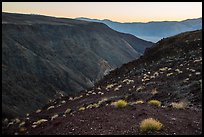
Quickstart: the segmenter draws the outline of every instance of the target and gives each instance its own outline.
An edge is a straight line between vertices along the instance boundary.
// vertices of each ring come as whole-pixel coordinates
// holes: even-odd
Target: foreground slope
[[[2,85],[3,89],[2,98],[3,117],[13,117],[19,115],[24,115],[25,113],[41,107],[56,95],[58,94],[73,94],[82,90],[93,86],[95,82],[99,80],[111,70],[115,69],[123,64],[135,59],[142,55],[146,47],[150,47],[152,43],[137,38],[131,35],[119,33],[113,30],[101,23],[92,23],[88,22],[62,18],[58,18],[36,15],[28,15],[20,14],[2,13]]]
[[[188,32],[162,40],[155,44],[153,47],[146,50],[144,55],[137,60],[124,65],[122,67],[115,70],[101,80],[92,88],[85,90],[74,96],[61,97],[52,101],[41,109],[26,116],[16,120],[9,121],[9,125],[5,120],[5,127],[3,127],[4,134],[63,134],[70,135],[91,134],[91,135],[98,134],[115,134],[113,135],[122,134],[145,134],[140,132],[139,126],[141,121],[147,118],[153,118],[159,120],[163,125],[162,130],[155,132],[144,133],[147,134],[156,134],[173,135],[178,134],[182,135],[193,134],[202,134],[202,107],[201,109],[202,98],[202,34],[201,30],[199,31]],[[128,105],[122,108],[117,108],[112,105],[112,102],[121,99],[128,101]],[[161,106],[155,106],[147,103],[148,101],[154,99],[161,101]],[[176,103],[182,104],[180,107],[172,105]],[[139,100],[143,100],[139,103],[134,103]]]

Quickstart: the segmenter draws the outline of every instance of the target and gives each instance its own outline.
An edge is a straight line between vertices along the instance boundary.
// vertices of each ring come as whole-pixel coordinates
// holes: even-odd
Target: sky
[[[38,14],[58,17],[73,18],[81,17],[85,17],[95,19],[109,19],[113,21],[122,22],[138,22],[161,21],[179,21],[187,19],[197,18],[202,17],[202,2],[2,2],[2,12],[20,13],[29,14]]]

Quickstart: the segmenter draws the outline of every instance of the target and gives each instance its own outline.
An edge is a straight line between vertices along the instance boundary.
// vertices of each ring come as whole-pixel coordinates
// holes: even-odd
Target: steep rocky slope
[[[163,135],[196,135],[202,133],[202,47],[202,31],[196,31],[183,33],[160,41],[150,48],[146,50],[144,56],[143,56],[136,60],[126,64],[107,75],[92,88],[82,91],[74,96],[62,96],[52,101],[39,110],[19,119],[4,120],[3,134],[46,134],[51,135],[55,134],[70,135],[102,135],[106,134],[115,135],[121,134],[130,135],[146,134]],[[159,120],[163,125],[162,129],[156,132],[142,133],[140,131],[140,122],[147,118],[153,118]],[[128,105],[122,108],[116,108],[111,103],[120,99],[127,100]],[[155,106],[148,103],[148,101],[153,99],[161,101],[161,106]]]
[[[92,86],[106,74],[110,71],[121,65],[137,58],[142,55],[146,47],[150,47],[153,43],[142,40],[130,35],[119,33],[111,29],[107,26],[101,23],[92,23],[88,22],[62,18],[58,18],[36,15],[26,15],[20,14],[2,13],[2,84],[3,88],[2,99],[3,117],[5,116],[10,117],[18,115],[22,115],[27,112],[41,107],[57,94],[72,94]]]

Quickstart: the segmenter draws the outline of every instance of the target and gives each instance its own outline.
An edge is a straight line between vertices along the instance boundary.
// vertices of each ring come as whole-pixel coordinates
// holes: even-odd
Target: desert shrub
[[[51,117],[51,121],[60,116],[57,114],[56,114]]]
[[[20,127],[19,130],[20,133],[25,132],[26,129],[24,127]]]
[[[55,108],[54,106],[51,106],[46,109],[49,110]]]
[[[126,106],[127,106],[128,103],[124,100],[118,100],[118,101],[111,103],[117,108],[122,108]]]
[[[152,88],[151,94],[154,95],[158,93],[157,89],[155,87],[153,90]]]
[[[95,108],[99,107],[99,104],[95,103],[94,104],[90,104],[85,108]]]
[[[99,104],[95,103],[91,105],[93,106],[91,107],[95,107],[95,108],[99,107]]]
[[[139,100],[134,103],[136,104],[143,104],[145,102],[143,100]]]
[[[187,106],[187,102],[177,102],[179,103],[175,102],[172,102],[171,105],[173,108],[180,109],[185,109]]]
[[[15,124],[16,122],[17,124],[21,122],[20,121],[17,117],[15,120]]]
[[[33,123],[33,125],[38,125],[49,120],[45,119],[42,119],[40,120],[39,120]]]
[[[109,98],[103,98],[102,100],[98,101],[98,103],[99,105],[109,100],[107,99]]]
[[[67,114],[71,112],[72,110],[69,108],[68,107],[64,113]]]
[[[152,118],[147,118],[149,119],[144,119],[140,124],[140,130],[143,134],[144,133],[151,131],[151,132],[160,130],[163,126],[163,124],[159,122],[159,121]]]
[[[147,102],[149,103],[148,104],[159,106],[161,106],[161,102],[157,100],[151,100]]]
[[[39,108],[36,112],[36,113],[40,113],[41,111]]]
[[[80,106],[79,111],[81,111],[85,110],[85,107],[81,107]]]
[[[24,126],[25,125],[25,121],[24,121],[20,123],[19,126],[20,127]]]

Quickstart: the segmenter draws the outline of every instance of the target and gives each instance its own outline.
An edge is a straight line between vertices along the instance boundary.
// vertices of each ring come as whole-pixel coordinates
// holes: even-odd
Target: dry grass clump
[[[159,122],[159,121],[152,118],[147,118],[149,119],[144,119],[140,124],[140,131],[143,133],[151,132],[156,131],[162,130],[161,129],[163,126],[163,124]]]
[[[40,120],[39,120],[33,123],[33,125],[38,125],[49,120],[45,119],[42,119]]]
[[[79,111],[81,111],[85,110],[85,107],[81,107],[80,106]]]
[[[124,100],[119,100],[117,101],[112,103],[112,105],[113,105],[117,108],[122,108],[126,106],[127,106],[128,103]]]
[[[159,106],[161,106],[161,102],[157,100],[151,100],[147,102],[149,103],[148,104]]]
[[[22,127],[20,127],[19,130],[20,134],[21,133],[26,131],[26,128]]]
[[[180,109],[185,109],[187,107],[188,103],[184,101],[179,102],[178,103],[176,102],[172,102],[171,105],[173,108]]]
[[[98,108],[99,106],[99,104],[95,103],[94,104],[90,104],[85,108]]]
[[[69,114],[72,110],[69,108],[68,107],[64,113],[66,114]]]
[[[20,127],[24,126],[25,125],[25,121],[24,121],[20,123],[19,126]]]
[[[157,89],[155,87],[153,90],[152,88],[151,94],[154,95],[158,93]]]
[[[145,102],[143,100],[139,100],[134,103],[136,104],[143,104]]]

